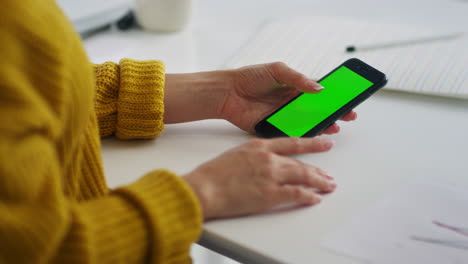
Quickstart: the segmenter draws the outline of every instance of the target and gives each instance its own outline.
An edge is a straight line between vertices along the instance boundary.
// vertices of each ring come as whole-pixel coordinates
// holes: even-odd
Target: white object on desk
[[[441,178],[421,177],[389,194],[387,198],[380,201],[364,212],[360,214],[325,239],[322,245],[342,254],[358,257],[366,262],[387,264],[400,263],[424,263],[428,264],[449,263],[468,263],[468,233],[457,232],[456,227],[468,227],[468,195],[466,191],[468,186],[461,186],[456,182],[450,182],[452,175],[446,175],[445,179]]]
[[[389,82],[385,89],[392,89],[402,91],[464,98],[468,98],[468,38],[466,34],[457,38],[409,46],[402,46],[351,53],[345,52],[346,46],[362,43],[379,43],[404,41],[410,39],[428,39],[435,36],[447,35],[447,32],[436,32],[422,28],[395,24],[373,23],[355,19],[327,17],[310,17],[306,18],[297,18],[272,21],[263,26],[253,39],[248,43],[226,63],[226,67],[233,68],[254,64],[275,61],[284,61],[294,68],[317,80],[348,58],[357,57],[387,74]]]
[[[135,5],[135,11],[137,20],[146,30],[160,32],[167,32],[180,31],[186,26],[191,16],[193,0],[136,0]]]

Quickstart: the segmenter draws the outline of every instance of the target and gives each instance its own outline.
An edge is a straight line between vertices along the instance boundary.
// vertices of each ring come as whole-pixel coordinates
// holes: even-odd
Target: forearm
[[[221,112],[224,102],[225,95],[232,83],[232,71],[212,71],[210,72],[205,72],[181,74],[166,74],[164,103],[165,107],[164,116],[164,123],[168,124],[186,122],[207,119],[214,119],[221,118]]]

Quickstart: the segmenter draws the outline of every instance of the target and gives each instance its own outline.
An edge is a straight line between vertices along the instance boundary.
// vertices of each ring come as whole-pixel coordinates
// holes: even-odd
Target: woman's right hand
[[[322,152],[327,151],[333,146],[333,141],[316,137],[314,138],[293,138],[255,139],[247,143],[227,151],[216,158],[203,164],[183,177],[193,189],[199,199],[202,207],[205,220],[216,218],[231,217],[255,213],[267,210],[278,205],[289,203],[293,203],[305,205],[311,205],[321,202],[320,192],[331,192],[335,189],[336,185],[332,177],[319,168],[304,163],[288,156],[306,153]]]

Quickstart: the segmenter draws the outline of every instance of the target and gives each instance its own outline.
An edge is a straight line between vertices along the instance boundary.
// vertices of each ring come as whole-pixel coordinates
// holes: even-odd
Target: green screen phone
[[[264,137],[276,137],[280,136],[301,137],[309,137],[317,135],[331,125],[337,120],[386,84],[387,80],[384,74],[360,60],[353,58],[345,62],[321,79],[319,82],[325,89],[316,94],[302,93],[275,111],[270,115],[258,123],[255,128],[257,135]]]

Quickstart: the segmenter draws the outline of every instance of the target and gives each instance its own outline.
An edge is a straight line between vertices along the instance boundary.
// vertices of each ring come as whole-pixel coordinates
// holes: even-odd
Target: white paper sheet
[[[386,73],[389,79],[386,89],[390,89],[420,93],[468,98],[468,34],[464,33],[460,38],[435,41],[422,44],[417,44],[350,53],[345,52],[347,45],[365,46],[441,36],[456,32],[438,32],[428,28],[418,28],[405,25],[376,23],[346,18],[324,17],[310,17],[306,18],[291,18],[267,22],[247,44],[242,48],[224,65],[228,68],[234,68],[253,64],[277,61],[284,61],[294,68],[317,80],[333,69],[348,58],[357,57]]]
[[[379,201],[372,207],[359,214],[346,224],[324,238],[320,245],[336,253],[356,257],[366,263],[421,263],[430,264],[434,263],[453,264],[468,263],[468,186],[461,186],[451,182],[431,179],[422,177],[389,195],[386,199]]]

